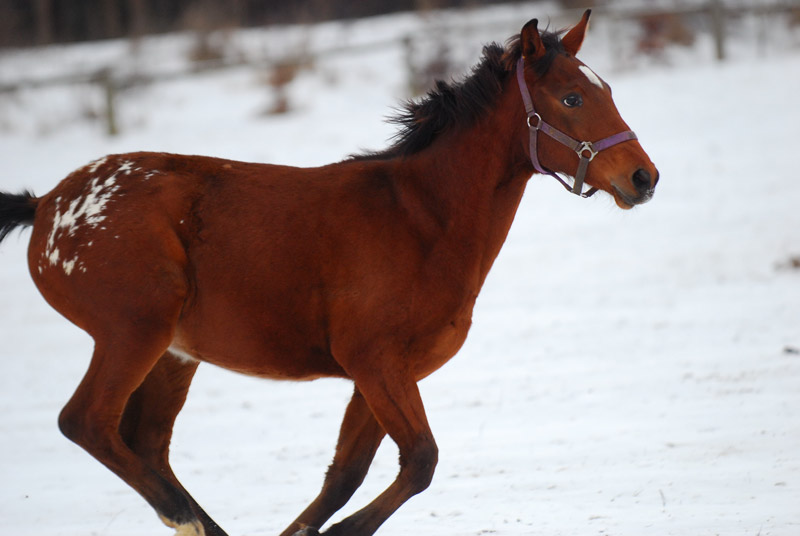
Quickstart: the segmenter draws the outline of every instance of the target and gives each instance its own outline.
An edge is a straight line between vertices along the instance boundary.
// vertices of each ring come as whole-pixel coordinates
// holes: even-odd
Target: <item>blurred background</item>
[[[498,0],[361,0],[357,2],[322,0],[271,1],[267,0],[177,0],[166,2],[155,0],[74,0],[67,3],[56,0],[4,0],[0,5],[0,46],[25,46],[149,35],[177,31],[205,31],[293,23],[307,23],[358,18],[406,11],[421,11],[450,8],[473,8],[494,4],[509,3]],[[556,0],[555,7],[562,9],[593,8],[614,9],[617,16],[624,13],[642,27],[653,39],[686,43],[698,27],[697,19],[710,13],[714,25],[724,25],[727,16],[740,17],[748,13],[756,13],[762,16],[784,11],[791,24],[798,24],[797,3],[790,0],[767,1],[679,0]],[[655,42],[645,46],[658,46]]]
[[[589,6],[605,32],[603,60],[616,70],[629,69],[644,63],[668,64],[677,51],[699,48],[718,61],[724,61],[736,42],[762,54],[799,43],[800,0],[558,0],[512,3],[489,0],[365,0],[357,2],[310,0],[283,2],[256,0],[179,0],[168,2],[153,0],[1,0],[0,5],[0,98],[7,102],[26,89],[92,85],[94,89],[84,93],[79,107],[86,119],[95,118],[111,136],[119,132],[118,98],[131,90],[196,75],[208,71],[248,66],[258,69],[263,82],[274,91],[273,102],[267,106],[267,113],[284,113],[291,108],[286,88],[300,72],[325,56],[357,54],[395,46],[402,50],[407,78],[403,96],[421,95],[435,79],[446,79],[467,69],[474,57],[476,40],[508,37],[519,29],[519,12],[544,14],[551,27],[560,28]],[[100,53],[85,48],[83,61],[75,57],[60,65],[41,66],[34,60],[17,61],[23,50],[57,44],[94,42],[115,41],[113,58],[92,58]],[[423,25],[400,24],[398,28],[371,34],[348,32],[357,19],[393,13],[417,14]],[[313,32],[313,26],[338,20],[340,32]],[[463,16],[489,6],[501,6],[487,18]],[[170,43],[147,47],[165,35],[180,36]],[[14,122],[0,116],[0,130]],[[277,29],[294,26],[290,35]]]

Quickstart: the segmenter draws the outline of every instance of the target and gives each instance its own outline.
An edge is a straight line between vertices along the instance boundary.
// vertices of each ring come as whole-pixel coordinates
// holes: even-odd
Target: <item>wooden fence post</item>
[[[711,0],[709,7],[713,35],[715,44],[716,56],[718,61],[725,61],[725,9],[722,0]]]
[[[116,136],[119,132],[117,125],[115,108],[116,88],[115,82],[111,73],[111,69],[106,68],[99,72],[97,79],[103,91],[105,108],[106,131],[109,136]]]

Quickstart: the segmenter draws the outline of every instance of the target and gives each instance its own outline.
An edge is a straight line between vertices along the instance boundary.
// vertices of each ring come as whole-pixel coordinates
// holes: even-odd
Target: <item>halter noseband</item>
[[[544,121],[540,115],[534,109],[531,96],[524,78],[524,58],[520,57],[517,63],[516,70],[517,79],[527,114],[527,123],[530,132],[529,147],[531,161],[536,171],[554,177],[569,191],[584,198],[588,198],[597,192],[597,188],[593,187],[583,193],[583,184],[588,165],[600,151],[626,141],[638,139],[633,131],[624,131],[595,142],[583,141],[578,141],[560,131]],[[576,152],[579,158],[579,164],[575,177],[575,181],[572,187],[564,180],[555,173],[542,167],[539,161],[537,147],[537,134],[540,131]]]

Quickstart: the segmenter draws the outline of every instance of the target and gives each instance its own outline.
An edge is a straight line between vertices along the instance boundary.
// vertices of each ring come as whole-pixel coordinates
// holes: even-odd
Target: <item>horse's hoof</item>
[[[307,527],[295,532],[293,536],[320,536],[320,534],[318,530],[314,528],[311,527]]]

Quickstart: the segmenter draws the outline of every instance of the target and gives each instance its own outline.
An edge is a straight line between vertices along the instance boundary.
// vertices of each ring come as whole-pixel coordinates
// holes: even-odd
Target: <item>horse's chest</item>
[[[422,379],[438,369],[453,357],[459,350],[465,341],[471,325],[471,307],[469,310],[461,312],[439,328],[427,336],[418,337],[417,344],[412,344],[409,354],[412,361],[412,366],[417,379]]]

